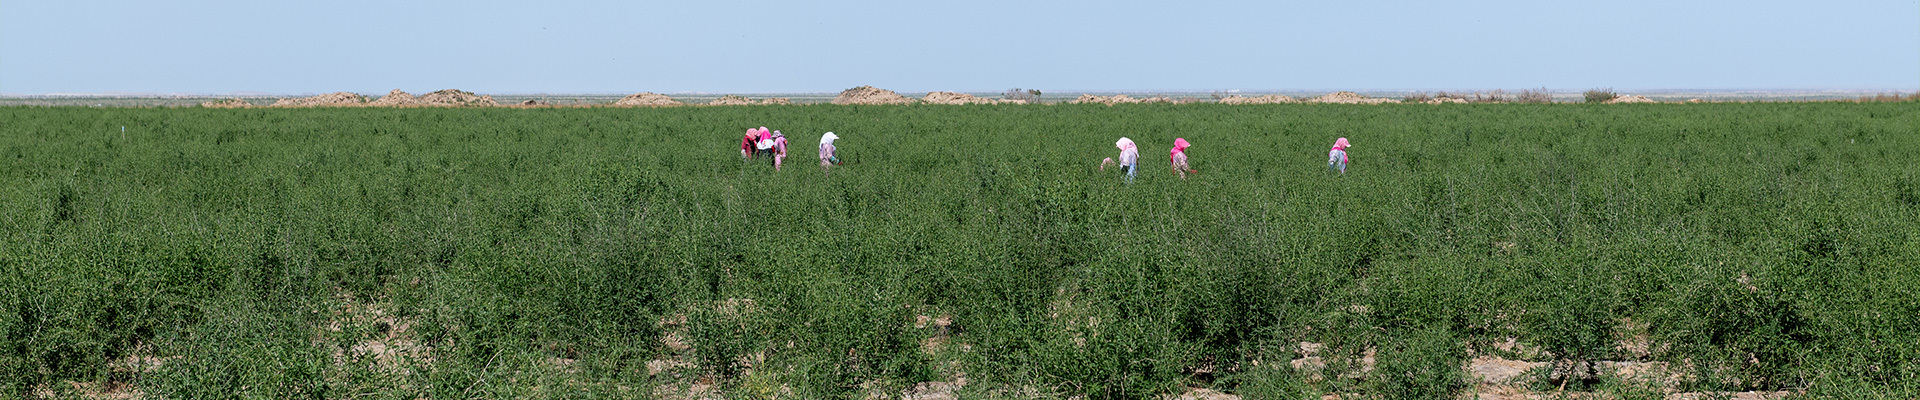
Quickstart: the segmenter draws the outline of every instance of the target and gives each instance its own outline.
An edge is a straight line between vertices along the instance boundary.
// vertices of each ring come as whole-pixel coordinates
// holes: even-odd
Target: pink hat
[[[1350,145],[1347,138],[1342,137],[1337,139],[1333,147],[1336,148],[1342,149],[1350,147]]]
[[[1174,147],[1175,151],[1183,151],[1185,148],[1190,147],[1190,143],[1183,138],[1176,138],[1174,143]]]

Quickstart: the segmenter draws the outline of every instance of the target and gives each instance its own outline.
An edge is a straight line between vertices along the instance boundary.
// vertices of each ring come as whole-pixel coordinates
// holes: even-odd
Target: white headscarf
[[[1122,150],[1124,150],[1131,147],[1135,147],[1134,143],[1129,139],[1125,137],[1121,137],[1116,143],[1116,147]]]
[[[821,143],[830,145],[839,138],[839,137],[832,132],[826,132],[821,139]]]

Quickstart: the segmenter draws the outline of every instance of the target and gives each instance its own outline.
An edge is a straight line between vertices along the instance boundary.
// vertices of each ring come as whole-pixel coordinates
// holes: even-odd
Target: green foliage
[[[1663,329],[1664,337],[1697,357],[1700,375],[1714,378],[1701,383],[1705,387],[1729,389],[1772,389],[1784,387],[1799,387],[1805,384],[1804,355],[1813,339],[1812,325],[1793,302],[1774,290],[1763,290],[1758,287],[1766,283],[1744,283],[1731,279],[1703,280],[1681,295],[1673,312],[1698,315],[1693,318],[1672,318],[1677,322]]]
[[[1466,360],[1466,350],[1460,339],[1444,328],[1430,328],[1413,332],[1386,343],[1380,353],[1376,374],[1378,380],[1376,385],[1377,393],[1386,399],[1435,399],[1456,397],[1455,393],[1468,387],[1467,377],[1461,366]]]
[[[1284,400],[1289,399],[1299,400],[1318,399],[1322,398],[1322,393],[1307,382],[1302,374],[1288,367],[1267,365],[1255,368],[1227,379],[1223,383],[1236,384],[1235,393],[1246,399]]]
[[[1584,387],[1599,378],[1596,362],[1613,353],[1616,343],[1614,329],[1613,295],[1607,292],[1609,276],[1600,268],[1590,264],[1571,266],[1551,266],[1540,269],[1544,276],[1530,293],[1535,295],[1527,303],[1537,306],[1524,314],[1522,318],[1531,341],[1554,357],[1555,374],[1549,376],[1554,383],[1565,385],[1566,381],[1578,379],[1588,381],[1574,387]]]
[[[647,397],[656,386],[707,379],[749,397],[787,390],[802,398],[850,397],[966,374],[971,392],[1007,387],[1064,397],[1142,398],[1203,386],[1283,398],[1324,389],[1260,356],[1310,340],[1342,355],[1378,348],[1377,375],[1350,389],[1391,397],[1442,397],[1457,390],[1463,343],[1500,342],[1510,335],[1570,362],[1613,358],[1622,321],[1642,323],[1662,346],[1646,358],[1701,367],[1693,388],[1794,388],[1844,397],[1873,391],[1912,393],[1920,381],[1920,238],[1918,111],[1905,103],[1807,104],[1376,106],[1320,105],[795,106],[620,109],[164,109],[0,108],[0,391],[24,398],[64,382],[132,383],[147,394],[178,398],[245,397]],[[763,125],[784,130],[799,150],[778,173],[733,151],[740,130]],[[1141,143],[1143,172],[1133,185],[1096,167],[1119,135]],[[1153,166],[1175,137],[1188,138],[1197,175],[1182,181]],[[821,174],[808,149],[825,130],[838,133],[847,164]],[[1333,137],[1357,143],[1348,175],[1329,174],[1321,162]],[[377,344],[431,361],[405,362],[370,354]],[[950,328],[915,328],[917,316],[952,315]],[[648,363],[672,359],[696,365],[655,376]],[[670,333],[692,347],[677,351],[662,342]]]

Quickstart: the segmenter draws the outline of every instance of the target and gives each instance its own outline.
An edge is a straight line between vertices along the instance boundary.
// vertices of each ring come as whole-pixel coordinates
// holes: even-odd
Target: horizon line
[[[1122,94],[1145,93],[1289,93],[1318,92],[1330,93],[1338,91],[1387,93],[1446,92],[1490,92],[1496,90],[1512,92],[1539,89],[1543,87],[1513,89],[1501,88],[1384,88],[1362,89],[1306,88],[1278,89],[1163,89],[1141,90],[1091,89],[1065,89],[1041,90],[1045,93]],[[1577,93],[1595,89],[1609,89],[1617,93],[1802,93],[1817,92],[1838,94],[1843,93],[1879,93],[1920,92],[1920,87],[1863,89],[1857,88],[1606,88],[1579,89],[1559,88],[1544,88],[1550,93]],[[0,93],[0,98],[28,98],[51,97],[84,98],[94,97],[143,98],[252,97],[310,96],[343,91],[289,93],[234,91],[230,92],[51,92],[36,94],[14,93]],[[620,91],[560,92],[484,92],[468,91],[476,94],[508,96],[622,96],[646,92],[669,95],[712,96],[735,95],[838,95],[840,91],[812,92],[748,92],[698,91],[653,92],[644,90],[631,92]],[[939,91],[974,94],[979,93],[1003,93],[1004,89],[987,91],[947,90],[892,90],[897,93],[927,93]],[[388,94],[384,92],[376,93],[345,91],[375,97]]]

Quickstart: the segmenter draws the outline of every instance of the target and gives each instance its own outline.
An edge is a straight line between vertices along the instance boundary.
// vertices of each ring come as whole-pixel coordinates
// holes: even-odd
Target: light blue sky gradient
[[[1471,2],[967,1],[854,2],[722,1],[187,1],[2,0],[0,4],[0,93],[275,93],[427,91],[454,87],[483,93],[830,92],[865,84],[901,91],[1000,91],[1014,86],[1047,90],[1477,89],[1546,87],[1556,89],[1920,89],[1920,1],[1475,1]]]

